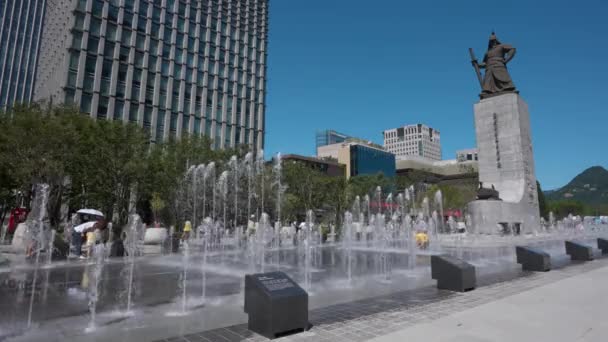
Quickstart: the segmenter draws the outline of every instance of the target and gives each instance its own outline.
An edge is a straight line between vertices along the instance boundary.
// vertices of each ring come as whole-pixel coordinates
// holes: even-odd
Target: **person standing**
[[[185,221],[185,223],[182,235],[182,241],[186,241],[189,240],[191,234],[192,228],[191,222],[189,221]]]

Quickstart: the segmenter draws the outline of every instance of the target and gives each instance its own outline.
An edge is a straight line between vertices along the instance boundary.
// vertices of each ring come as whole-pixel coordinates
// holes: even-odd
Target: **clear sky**
[[[589,166],[597,165],[608,166],[608,0],[453,1],[355,0],[271,0],[266,125],[266,156],[279,152],[311,155],[315,154],[315,131],[329,128],[382,143],[382,130],[406,124],[425,123],[441,132],[443,159],[454,159],[456,150],[475,146],[473,103],[478,100],[479,85],[470,62],[468,47],[474,48],[478,58],[482,58],[493,28],[501,41],[517,47],[517,54],[509,65],[511,75],[521,95],[529,104],[537,177],[545,190],[564,186],[574,176]]]

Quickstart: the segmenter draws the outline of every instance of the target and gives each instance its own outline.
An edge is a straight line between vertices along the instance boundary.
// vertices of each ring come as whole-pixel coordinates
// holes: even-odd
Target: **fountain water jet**
[[[28,249],[34,249],[27,252],[34,253],[35,257],[34,263],[34,272],[32,284],[32,292],[30,298],[28,314],[27,329],[31,328],[32,324],[32,315],[34,299],[36,291],[37,278],[40,265],[40,255],[44,242],[44,233],[47,217],[47,207],[49,196],[49,184],[37,184],[35,191],[36,195],[34,204],[31,211],[32,219],[27,225],[29,241]]]
[[[103,244],[99,244],[92,247],[92,255],[94,260],[94,264],[89,266],[89,300],[88,304],[90,315],[90,319],[88,327],[84,331],[88,333],[95,331],[97,326],[96,327],[97,306],[100,295],[100,291],[99,284],[102,277],[102,274],[106,258],[105,247]]]
[[[132,307],[133,305],[134,282],[135,264],[135,259],[138,254],[139,242],[139,229],[141,222],[139,215],[134,214],[129,217],[127,238],[125,242],[125,247],[127,254],[123,257],[126,259],[125,268],[122,273],[123,273],[125,281],[126,292],[125,305],[125,315],[129,316],[133,315]]]

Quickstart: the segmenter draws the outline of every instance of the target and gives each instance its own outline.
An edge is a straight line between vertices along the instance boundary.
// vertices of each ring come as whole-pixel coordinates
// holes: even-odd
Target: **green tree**
[[[362,196],[369,195],[372,199],[378,186],[379,186],[384,194],[394,191],[395,187],[394,179],[385,176],[381,173],[373,175],[360,175],[349,178],[347,189],[348,193],[348,200],[351,201],[357,196],[364,197]]]
[[[326,190],[322,188],[325,176],[320,171],[316,170],[305,164],[297,161],[288,161],[283,163],[283,181],[286,186],[286,201],[284,205],[283,217],[290,220],[303,218],[308,210],[312,209],[319,208],[323,205],[324,195]]]
[[[585,215],[590,214],[591,209],[579,201],[569,200],[561,200],[559,201],[553,201],[549,202],[549,209],[559,218],[567,216],[570,214],[575,215]]]
[[[546,219],[548,219],[548,209],[547,204],[544,193],[542,190],[539,180],[536,181],[539,206],[540,216]]]

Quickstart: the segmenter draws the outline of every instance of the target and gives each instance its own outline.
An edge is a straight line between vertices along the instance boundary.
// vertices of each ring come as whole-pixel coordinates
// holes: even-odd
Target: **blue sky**
[[[517,54],[509,66],[514,82],[529,106],[537,176],[545,190],[560,187],[585,168],[595,165],[608,167],[608,0],[500,1],[307,0],[303,1],[271,0],[266,125],[266,156],[277,152],[313,155],[315,148],[315,131],[328,128],[382,143],[382,130],[412,123],[425,123],[441,131],[444,160],[454,158],[456,150],[476,146],[472,106],[477,99],[479,86],[469,59],[468,48],[473,47],[479,59],[485,52],[489,35],[494,28],[502,43],[510,43],[517,48]]]

